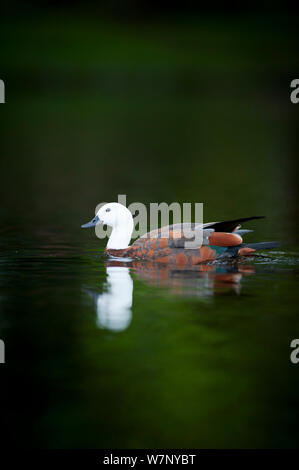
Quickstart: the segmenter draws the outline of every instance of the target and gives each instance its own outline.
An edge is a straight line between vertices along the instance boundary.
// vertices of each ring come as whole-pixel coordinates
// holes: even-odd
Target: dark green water
[[[31,242],[20,244],[11,230],[9,240],[1,252],[1,336],[5,339],[7,363],[0,368],[4,393],[2,415],[9,442],[22,446],[63,447],[260,447],[283,447],[296,446],[298,441],[298,367],[290,362],[290,340],[298,336],[298,267],[294,252],[272,252],[267,256],[228,266],[216,265],[203,272],[184,273],[173,270],[121,265],[113,269],[105,263],[92,232],[84,240],[79,234],[71,240],[53,227],[51,231],[40,231]],[[111,271],[107,280],[106,269]]]
[[[296,135],[299,108],[289,102],[289,84],[299,63],[293,28],[244,20],[227,22],[200,21],[151,27],[106,25],[93,21],[51,18],[9,23],[0,31],[7,104],[1,106],[0,319],[0,336],[6,344],[6,365],[0,365],[2,407],[1,421],[7,445],[31,447],[296,447],[298,443],[299,365],[290,363],[290,340],[299,337],[298,292],[297,170],[298,142]],[[248,241],[281,240],[281,248],[233,265],[212,265],[206,270],[186,273],[137,265],[110,266],[102,256],[105,243],[96,238],[93,231],[82,231],[79,226],[92,218],[97,203],[116,200],[118,194],[126,194],[129,202],[204,202],[204,221],[266,214],[267,218],[247,225],[256,231],[247,237]]]

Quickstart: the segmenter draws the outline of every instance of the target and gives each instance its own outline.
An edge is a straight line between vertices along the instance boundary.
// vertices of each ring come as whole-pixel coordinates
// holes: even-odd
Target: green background
[[[1,77],[6,85],[6,103],[0,107],[0,220],[0,337],[5,340],[7,364],[1,365],[2,413],[7,445],[30,448],[93,447],[187,447],[296,447],[298,443],[298,403],[299,367],[290,362],[290,341],[299,336],[297,218],[298,107],[290,102],[290,82],[298,76],[297,20],[285,11],[216,14],[173,10],[139,14],[135,2],[127,4],[135,8],[118,11],[66,6],[27,9],[17,2],[18,14],[8,7],[0,29]],[[129,268],[134,282],[132,321],[127,330],[117,333],[97,327],[95,308],[86,288],[99,295],[107,290],[105,261],[101,255],[105,245],[90,231],[81,231],[80,225],[93,217],[97,203],[116,200],[118,194],[126,194],[128,202],[204,202],[204,221],[266,214],[267,219],[247,224],[256,231],[248,236],[247,241],[280,240],[281,248],[233,267],[214,267],[212,274],[198,273],[189,276],[169,270],[165,282],[148,282],[146,270]],[[218,275],[228,270],[244,272],[240,283],[220,283]],[[244,267],[253,271],[245,276]]]

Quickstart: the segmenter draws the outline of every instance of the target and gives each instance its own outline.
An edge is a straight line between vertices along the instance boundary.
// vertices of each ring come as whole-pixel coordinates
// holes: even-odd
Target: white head
[[[129,245],[134,226],[133,218],[131,213],[124,205],[117,203],[108,203],[101,207],[96,214],[96,216],[89,222],[81,226],[83,228],[87,228],[92,227],[98,224],[106,224],[112,228],[112,232],[109,239],[107,246],[108,249],[123,249],[128,247]]]

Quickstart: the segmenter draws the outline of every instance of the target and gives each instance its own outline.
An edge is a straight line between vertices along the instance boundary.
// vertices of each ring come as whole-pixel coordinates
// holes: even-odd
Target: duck
[[[112,202],[104,205],[98,210],[94,218],[88,223],[81,225],[82,228],[89,228],[101,224],[110,226],[112,230],[105,251],[108,256],[114,258],[126,258],[166,264],[173,264],[180,267],[194,266],[221,258],[234,258],[251,255],[256,251],[275,248],[280,245],[276,241],[253,243],[243,243],[243,236],[252,231],[241,229],[241,223],[256,219],[261,219],[265,216],[254,216],[225,221],[204,223],[204,224],[189,223],[175,224],[156,229],[144,234],[130,245],[134,224],[133,216],[128,208],[120,203]],[[186,241],[190,241],[190,237],[197,239],[194,235],[198,230],[202,230],[202,235],[199,239],[198,245],[191,248],[186,248]]]

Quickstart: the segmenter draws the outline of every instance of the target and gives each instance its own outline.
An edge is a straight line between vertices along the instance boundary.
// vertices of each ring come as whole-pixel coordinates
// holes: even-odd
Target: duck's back
[[[107,250],[110,255],[115,256],[135,258],[143,260],[150,260],[161,263],[174,264],[181,267],[197,265],[204,262],[213,260],[220,256],[234,256],[250,254],[263,245],[263,248],[270,248],[274,246],[273,242],[269,242],[268,247],[264,244],[258,244],[246,245],[242,243],[242,234],[251,230],[239,230],[241,222],[262,217],[250,217],[221,222],[212,222],[204,224],[187,223],[170,225],[154,230],[143,235],[138,239],[129,247],[123,250]],[[192,248],[189,247],[192,240]]]
[[[138,239],[129,247],[121,253],[112,253],[109,249],[109,253],[115,256],[124,256],[141,259],[149,259],[161,263],[175,264],[179,266],[190,266],[214,259],[225,251],[226,247],[210,245],[207,236],[211,236],[215,230],[204,227],[210,224],[205,224],[205,226],[201,226],[191,223],[177,224],[160,228],[147,233],[142,236]],[[237,236],[233,244],[238,244],[243,240]],[[187,248],[188,244],[192,239],[195,245],[191,248]],[[199,230],[202,230],[201,236],[198,236]]]

